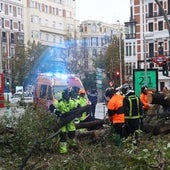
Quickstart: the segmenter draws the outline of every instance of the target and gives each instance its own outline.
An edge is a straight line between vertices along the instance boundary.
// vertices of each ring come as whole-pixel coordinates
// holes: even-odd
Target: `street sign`
[[[133,72],[133,85],[136,95],[140,96],[141,91],[141,87],[145,85],[146,85],[145,82],[145,70],[143,69],[134,69]],[[156,69],[147,69],[147,83],[148,83],[147,85],[149,89],[156,89],[154,90],[158,91],[158,70]]]
[[[162,55],[160,55],[155,57],[151,60],[160,66],[160,68],[163,64],[163,63],[168,61],[168,58]]]

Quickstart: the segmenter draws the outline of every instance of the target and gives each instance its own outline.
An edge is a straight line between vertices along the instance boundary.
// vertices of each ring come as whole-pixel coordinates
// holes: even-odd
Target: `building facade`
[[[77,26],[77,22],[75,16],[76,13],[75,2],[74,0],[45,0],[47,1],[41,0],[25,0],[24,3],[24,22],[25,40],[25,44],[29,41],[34,42],[32,41],[39,42],[43,45],[52,46],[64,43],[64,40],[68,37],[74,38],[76,37],[75,32],[75,30]]]
[[[163,9],[153,0],[130,0],[130,18],[129,22],[125,22],[125,67],[126,72],[125,76],[126,80],[132,82],[133,74],[133,69],[137,68],[138,69],[154,69],[152,68],[158,69],[158,90],[161,90],[165,86],[170,87],[170,82],[169,77],[162,74],[162,63],[165,59],[169,64],[170,52],[170,36],[168,26],[166,19],[170,20],[170,0],[165,0],[159,1]],[[160,62],[157,60],[161,60]]]
[[[10,61],[15,55],[15,47],[18,46],[23,46],[24,42],[24,38],[23,13],[23,7],[22,0],[21,1],[15,0],[11,0],[5,1],[7,0],[1,0],[0,5],[0,30],[0,38],[1,42],[0,47],[0,73],[5,73],[6,80],[7,79],[9,79],[11,74]]]
[[[119,36],[119,30],[120,26],[119,23],[114,24],[110,24],[95,20],[87,20],[80,23],[80,36],[82,40],[82,44],[85,49],[87,49],[87,52],[84,57],[85,57],[88,67],[87,69],[90,71],[96,71],[93,69],[95,69],[93,61],[97,56],[99,56],[104,53],[108,46],[109,45],[111,44],[113,35],[115,35],[115,34]]]

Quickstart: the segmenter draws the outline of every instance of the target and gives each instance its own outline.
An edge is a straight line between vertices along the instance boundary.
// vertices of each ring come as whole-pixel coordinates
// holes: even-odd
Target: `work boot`
[[[119,134],[115,134],[114,142],[116,146],[120,146],[121,144],[121,138]]]
[[[76,151],[78,151],[79,147],[78,149],[77,143],[75,139],[71,140],[69,142],[69,149]]]
[[[63,154],[68,152],[67,146],[67,143],[65,142],[60,142],[59,147],[59,151],[62,155]]]

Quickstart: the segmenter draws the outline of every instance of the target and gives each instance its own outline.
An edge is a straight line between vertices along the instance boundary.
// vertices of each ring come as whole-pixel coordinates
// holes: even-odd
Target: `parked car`
[[[22,96],[20,101],[19,102],[20,105],[22,106],[26,104],[32,104],[33,102],[33,95],[29,93],[24,93]]]
[[[21,101],[22,93],[14,93],[10,99],[10,101],[9,99],[10,103],[12,103],[16,104],[20,102]]]

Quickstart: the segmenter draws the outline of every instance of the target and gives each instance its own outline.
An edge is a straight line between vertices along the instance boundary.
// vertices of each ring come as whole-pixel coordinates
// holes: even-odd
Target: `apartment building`
[[[22,0],[11,0],[5,1],[7,0],[1,0],[0,5],[0,38],[1,42],[0,47],[0,73],[4,72],[5,74],[6,79],[8,79],[10,76],[11,71],[10,66],[10,61],[15,54],[15,47],[18,46],[23,46],[24,42],[24,38],[23,21],[23,17],[22,13],[23,11],[23,7]]]
[[[82,44],[85,49],[87,49],[87,52],[86,52],[84,57],[88,67],[87,68],[88,70],[93,72],[95,68],[93,64],[93,59],[95,58],[102,53],[104,54],[104,52],[111,43],[112,39],[112,36],[116,34],[119,36],[120,32],[120,25],[122,31],[122,25],[119,24],[121,23],[110,24],[95,20],[86,20],[80,23],[80,36],[82,40]]]
[[[45,0],[47,1],[41,0],[25,0],[24,3],[24,24],[25,40],[25,44],[29,41],[33,42],[34,41],[39,42],[44,45],[51,46],[53,46],[63,44],[65,39],[69,37],[70,38],[75,38],[75,30],[77,26],[77,22],[75,18],[75,1],[73,0]]]
[[[165,86],[170,87],[170,81],[169,77],[162,75],[162,68],[161,63],[165,60],[169,60],[170,56],[170,36],[168,26],[166,19],[170,21],[170,0],[162,0],[158,2],[162,5],[162,9],[154,0],[130,0],[130,20],[127,22],[125,22],[125,75],[126,81],[132,82],[133,74],[133,69],[137,68],[139,69],[143,69],[145,68],[150,69],[154,68],[158,69],[158,90],[161,90]],[[158,60],[162,60],[161,61],[160,64]],[[157,60],[157,62],[154,61]]]

